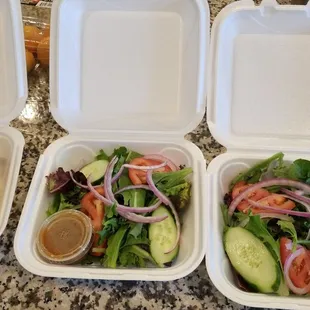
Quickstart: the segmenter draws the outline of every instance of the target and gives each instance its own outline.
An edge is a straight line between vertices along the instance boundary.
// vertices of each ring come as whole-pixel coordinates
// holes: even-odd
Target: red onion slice
[[[172,212],[176,223],[177,229],[177,237],[175,243],[172,248],[168,250],[168,251],[164,253],[167,254],[171,252],[175,249],[179,242],[180,238],[180,232],[181,230],[180,225],[181,227],[180,222],[178,214],[174,206],[170,200],[169,198],[159,191],[153,181],[152,176],[152,171],[148,171],[147,174],[147,182],[150,187],[150,188],[160,201],[162,201],[164,204],[169,206]]]
[[[177,228],[177,237],[175,243],[172,248],[165,252],[165,254],[167,254],[173,251],[177,246],[179,244],[181,231],[181,226],[179,217],[177,212],[174,206],[170,200],[169,201],[169,206],[172,212],[175,219],[175,221]]]
[[[87,179],[87,182],[89,190],[93,193],[96,198],[101,201],[107,206],[114,204],[112,202],[112,201],[103,196],[96,191],[95,187],[91,185],[90,179]]]
[[[259,213],[259,215],[262,219],[265,218],[276,218],[281,220],[288,221],[292,222],[292,218],[291,218],[288,216],[284,214],[270,213]]]
[[[157,203],[148,207],[130,207],[117,204],[117,208],[116,209],[119,214],[122,213],[130,212],[131,213],[147,213],[155,211],[161,204],[161,201],[158,201]]]
[[[150,154],[143,157],[146,159],[150,159],[160,161],[166,162],[168,164],[166,164],[172,171],[176,171],[180,169],[168,158],[162,155],[158,154]]]
[[[287,195],[283,195],[281,196],[296,202],[302,205],[306,208],[307,212],[310,212],[310,205],[306,203],[305,202],[291,196]]]
[[[76,181],[71,170],[69,170],[69,173],[72,180],[76,185],[84,189],[87,189],[88,191],[88,186],[82,184]]]
[[[165,162],[162,163],[157,165],[145,166],[132,165],[128,164],[124,164],[123,167],[126,168],[140,170],[154,170],[159,169],[166,166],[168,164]]]
[[[297,257],[305,252],[305,249],[303,248],[299,248],[294,252],[289,255],[286,260],[284,266],[284,275],[286,283],[291,291],[296,294],[301,295],[303,295],[309,292],[310,288],[310,282],[306,287],[302,288],[299,288],[294,285],[290,278],[289,274],[289,270],[293,262]]]
[[[108,165],[105,173],[104,180],[104,186],[105,194],[109,200],[110,200],[114,203],[117,203],[112,190],[112,182],[111,184],[112,179],[112,175],[114,167],[118,160],[118,157],[116,156],[115,155]]]
[[[151,190],[149,186],[147,185],[130,185],[125,187],[124,187],[115,192],[115,195],[119,194],[125,191],[130,190],[140,189]]]
[[[258,202],[247,199],[247,200],[251,206],[258,208],[267,210],[271,210],[279,214],[287,214],[301,217],[310,218],[310,212],[304,212],[289,210],[282,209],[274,207],[267,206],[263,205]]]
[[[169,216],[146,216],[138,215],[134,213],[128,212],[121,212],[120,210],[120,215],[130,221],[138,223],[153,223],[160,222],[166,219]]]
[[[286,186],[295,187],[299,189],[304,191],[306,193],[310,194],[310,186],[306,184],[296,181],[288,179],[284,179],[278,178],[280,179],[272,179],[264,181],[259,182],[250,186],[238,195],[232,202],[229,207],[229,211],[228,212],[229,216],[232,216],[235,210],[239,204],[242,200],[247,198],[250,193],[263,187],[268,187],[277,185],[280,186]]]
[[[297,194],[297,193],[287,189],[283,188],[282,187],[281,191],[289,196],[293,198],[298,199],[298,201],[296,201],[301,203],[301,201],[304,203],[310,204],[310,198]]]
[[[169,205],[170,200],[161,192],[158,190],[154,182],[153,181],[152,176],[152,172],[151,170],[147,172],[146,177],[147,182],[150,188],[153,192],[156,197],[166,205]]]
[[[294,191],[295,194],[301,196],[305,195],[304,194],[304,191],[300,190],[298,190]]]

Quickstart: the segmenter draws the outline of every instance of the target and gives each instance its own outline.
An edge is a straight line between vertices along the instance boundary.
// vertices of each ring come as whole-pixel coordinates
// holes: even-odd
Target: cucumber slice
[[[271,254],[261,240],[260,240],[246,229],[239,227],[234,227],[228,229],[224,236],[224,242],[225,250],[229,258],[231,263],[238,273],[248,282],[251,287],[260,292],[267,293],[275,292],[278,290],[281,280],[281,270]]]
[[[156,262],[160,267],[164,267],[164,264],[171,262],[178,254],[179,247],[177,247],[171,252],[165,255],[165,252],[171,249],[176,240],[177,236],[177,230],[175,222],[173,217],[169,211],[163,206],[161,206],[153,212],[151,216],[157,216],[168,215],[168,217],[163,221],[157,223],[153,223],[149,225],[150,250],[152,256]]]
[[[85,175],[86,179],[90,177],[90,182],[92,183],[100,179],[104,176],[106,169],[109,163],[108,161],[104,160],[97,160],[83,167],[80,171],[81,172]]]

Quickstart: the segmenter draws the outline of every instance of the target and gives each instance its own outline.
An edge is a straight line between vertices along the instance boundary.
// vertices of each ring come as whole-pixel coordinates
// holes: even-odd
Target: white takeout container
[[[205,252],[204,196],[205,162],[202,152],[193,144],[184,139],[184,135],[195,128],[201,120],[205,111],[206,85],[206,62],[208,51],[209,23],[209,9],[205,0],[59,0],[53,2],[51,23],[50,96],[51,100],[50,109],[57,122],[69,131],[69,135],[52,143],[40,158],[27,196],[14,241],[14,248],[17,259],[24,268],[35,274],[51,277],[82,278],[120,280],[151,280],[166,281],[184,277],[195,269],[203,259]],[[35,246],[35,240],[40,226],[46,217],[46,212],[51,198],[47,192],[45,176],[61,166],[65,169],[77,169],[94,158],[94,154],[102,148],[108,153],[112,153],[113,149],[122,145],[142,153],[157,153],[166,155],[177,164],[184,164],[193,168],[193,187],[191,204],[183,218],[182,233],[178,258],[172,266],[167,268],[113,269],[74,265],[62,266],[46,263],[39,256]]]
[[[19,115],[25,105],[28,93],[27,88],[27,83],[25,53],[23,42],[23,29],[21,15],[21,6],[19,0],[7,0],[0,3],[0,235],[2,234],[7,224],[15,192],[21,162],[24,143],[24,139],[21,133],[17,130],[9,126],[10,121]]]
[[[247,306],[286,309],[310,309],[310,297],[296,296],[284,297],[268,294],[248,293],[241,290],[236,286],[233,276],[231,266],[223,248],[223,220],[220,205],[231,181],[238,173],[279,151],[284,151],[286,160],[291,161],[298,158],[310,158],[309,146],[310,128],[310,56],[310,6],[301,6],[279,5],[274,1],[263,1],[260,6],[254,6],[253,1],[240,1],[225,7],[216,18],[213,25],[211,39],[210,75],[208,79],[208,106],[207,121],[211,132],[216,139],[228,149],[227,153],[218,156],[209,165],[207,171],[207,249],[206,264],[211,280],[220,292],[233,301]]]

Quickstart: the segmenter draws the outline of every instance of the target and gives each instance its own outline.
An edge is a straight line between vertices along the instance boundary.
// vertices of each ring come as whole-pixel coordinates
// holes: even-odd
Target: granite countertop
[[[44,69],[38,68],[29,75],[29,97],[25,108],[20,116],[10,124],[20,130],[24,136],[26,142],[13,206],[7,227],[0,240],[0,309],[7,309],[89,309],[228,309],[250,309],[232,302],[217,291],[210,281],[205,266],[205,261],[190,275],[182,279],[171,282],[131,282],[63,279],[45,278],[33,275],[21,267],[14,256],[13,246],[14,236],[20,215],[39,156],[50,143],[67,134],[53,119],[48,110],[49,97],[48,72]],[[191,140],[202,150],[207,162],[225,150],[211,136],[204,118],[198,128],[193,132],[187,135],[187,139]],[[45,20],[49,20],[49,10],[26,6],[22,8],[24,16],[39,16]],[[232,1],[226,0],[210,0],[211,21],[221,9]]]

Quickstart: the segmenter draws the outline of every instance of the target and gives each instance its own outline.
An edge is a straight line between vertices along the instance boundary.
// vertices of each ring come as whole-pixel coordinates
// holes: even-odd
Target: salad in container
[[[226,253],[233,268],[239,288],[247,292],[255,292],[277,294],[282,296],[295,295],[309,296],[310,290],[310,160],[302,158],[295,160],[291,163],[284,162],[284,153],[277,153],[269,158],[257,163],[250,168],[237,175],[230,182],[229,190],[223,198],[222,210],[224,219],[223,242]]]
[[[182,233],[181,216],[188,206],[191,195],[191,183],[189,179],[192,173],[192,168],[174,164],[172,160],[162,155],[156,154],[140,154],[125,147],[119,147],[111,154],[107,155],[104,150],[100,150],[93,160],[80,169],[67,171],[60,167],[55,171],[46,176],[46,189],[53,198],[46,212],[46,218],[41,227],[36,241],[38,251],[43,259],[50,263],[65,264],[72,264],[77,263],[109,268],[126,267],[135,267],[142,268],[148,266],[163,268],[171,265],[178,255],[180,237]]]
[[[205,254],[205,210],[204,206],[205,162],[203,154],[199,148],[184,138],[187,133],[195,129],[203,117],[205,110],[209,20],[209,9],[206,1],[155,1],[149,0],[91,1],[83,0],[77,2],[54,0],[51,14],[50,51],[50,110],[56,122],[67,131],[68,135],[50,144],[40,157],[30,186],[14,240],[15,255],[22,266],[29,271],[42,276],[55,277],[119,280],[169,281],[184,277],[197,268]],[[63,247],[57,250],[61,239]],[[98,34],[93,29],[100,29]],[[73,229],[76,233],[73,239]]]

